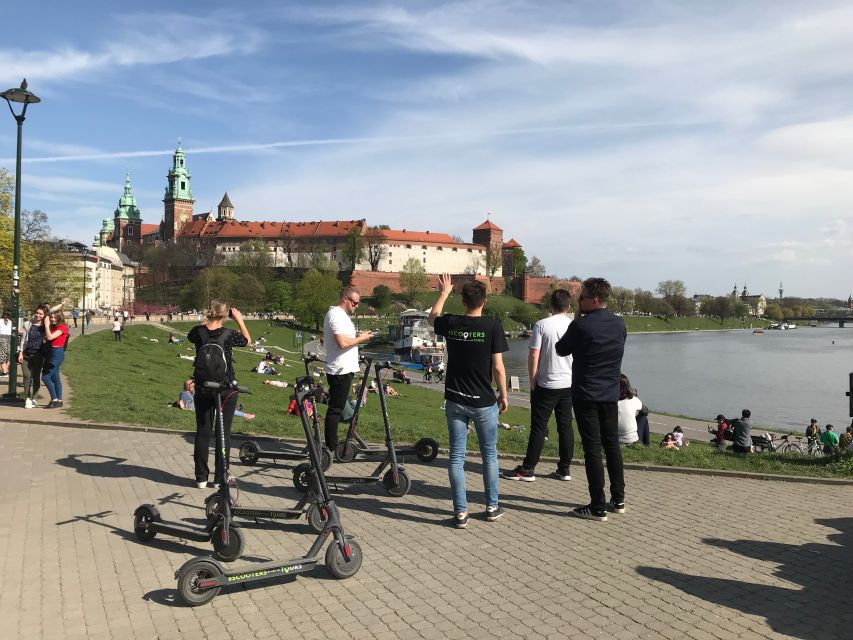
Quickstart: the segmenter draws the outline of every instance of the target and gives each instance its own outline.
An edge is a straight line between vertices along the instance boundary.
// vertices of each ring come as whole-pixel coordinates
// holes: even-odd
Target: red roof
[[[508,248],[506,249],[519,247],[523,246],[514,239],[510,239],[510,240],[506,242],[503,244],[503,248]]]
[[[485,230],[483,229],[502,231],[498,226],[493,223],[488,219],[483,223],[473,229],[476,230]]]
[[[270,221],[258,222],[227,220],[216,220],[210,221],[195,218],[183,226],[179,234],[180,237],[208,237],[231,238],[275,238],[290,237],[303,239],[313,237],[345,237],[353,228],[364,227],[364,220],[342,221],[296,222],[280,222]]]
[[[160,228],[160,224],[150,224],[142,223],[140,226],[140,232],[142,236],[147,235],[152,233],[159,232]]]
[[[460,244],[453,239],[450,235],[442,233],[432,233],[428,231],[388,230],[367,230],[364,235],[381,235],[389,242],[427,243],[448,244]]]

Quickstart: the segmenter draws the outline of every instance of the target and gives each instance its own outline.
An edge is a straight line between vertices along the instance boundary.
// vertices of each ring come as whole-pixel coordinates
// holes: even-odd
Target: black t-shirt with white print
[[[479,408],[493,406],[497,400],[492,385],[492,355],[508,351],[508,345],[502,326],[498,320],[489,317],[445,314],[434,321],[435,334],[445,337],[448,359],[445,387],[445,399],[462,404]]]

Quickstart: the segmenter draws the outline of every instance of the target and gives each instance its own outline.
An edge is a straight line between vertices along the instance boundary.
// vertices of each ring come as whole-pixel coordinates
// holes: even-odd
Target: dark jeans
[[[545,439],[548,435],[548,421],[554,412],[557,426],[559,459],[558,470],[561,474],[569,475],[574,445],[574,436],[572,428],[572,409],[571,388],[551,389],[537,386],[531,393],[531,429],[525,458],[521,466],[533,472],[540,459]]]
[[[601,452],[603,445],[610,484],[611,499],[615,502],[624,502],[625,487],[622,456],[618,440],[618,415],[617,402],[603,402],[574,399],[573,406],[583,446],[586,470],[592,507],[600,509],[605,507],[606,503],[604,488],[604,473]]]
[[[737,444],[733,444],[732,447],[732,451],[735,453],[750,453],[751,449],[750,447],[744,447]]]
[[[210,473],[208,463],[209,444],[211,435],[216,433],[216,410],[217,396],[203,392],[194,394],[194,403],[197,428],[194,449],[195,477],[197,482],[206,482]],[[228,392],[228,396],[224,396],[223,414],[225,441],[225,455],[230,451],[230,436],[231,426],[239,395],[237,392]],[[223,453],[217,440],[215,447],[215,463],[214,482],[220,484],[224,483],[224,462]]]
[[[114,331],[114,341],[118,341],[121,342],[121,331]]]
[[[333,452],[338,444],[338,427],[344,407],[349,396],[354,373],[334,375],[327,374],[327,378],[329,397],[327,410],[324,422],[325,440],[326,446]]]
[[[25,397],[34,399],[38,393],[41,385],[41,376],[44,364],[44,358],[40,351],[36,351],[30,356],[23,356],[22,366],[23,372],[23,382]]]
[[[638,415],[636,419],[638,430],[638,435],[641,443],[646,446],[650,446],[650,433],[648,415]]]

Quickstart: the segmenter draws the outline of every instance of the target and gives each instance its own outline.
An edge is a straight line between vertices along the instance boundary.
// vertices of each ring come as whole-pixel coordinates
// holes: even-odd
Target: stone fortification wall
[[[521,298],[524,302],[532,304],[539,304],[544,296],[550,292],[553,288],[564,288],[572,292],[573,300],[577,300],[581,286],[581,282],[562,280],[550,277],[530,277],[525,275],[522,280],[522,285]]]
[[[403,290],[400,284],[400,274],[391,272],[378,272],[357,270],[352,273],[350,282],[357,288],[362,295],[371,296],[375,287],[383,284],[389,287],[392,293],[399,293]],[[489,288],[489,282],[486,276],[461,274],[452,276],[455,291],[458,292],[460,287],[467,281],[474,279],[484,282]],[[491,287],[490,294],[500,294],[507,285],[502,277],[493,277],[491,281]],[[438,276],[434,274],[427,274],[429,281],[428,287],[432,290],[438,290]]]

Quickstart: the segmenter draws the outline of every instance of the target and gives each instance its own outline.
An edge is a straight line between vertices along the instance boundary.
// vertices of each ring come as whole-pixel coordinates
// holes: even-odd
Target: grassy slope
[[[168,345],[168,334],[154,327],[130,325],[124,333],[124,343],[115,343],[110,331],[102,331],[74,340],[63,368],[73,388],[73,399],[68,409],[74,417],[100,422],[110,422],[190,430],[195,429],[194,414],[165,406],[177,398],[183,379],[192,374],[191,362],[176,358],[177,353],[191,355],[193,351],[188,344]],[[853,471],[853,456],[835,460],[759,455],[744,458],[719,452],[699,442],[679,451],[662,450],[656,447],[627,448],[624,452],[626,462],[705,468],[728,469],[792,475],[849,476]],[[291,391],[262,385],[263,376],[248,372],[262,357],[244,350],[235,350],[235,363],[239,381],[254,392],[242,397],[246,410],[258,414],[252,422],[235,419],[234,430],[298,438],[303,434],[298,419],[285,413]],[[403,385],[394,385],[405,397],[388,399],[390,419],[398,442],[413,442],[422,437],[434,437],[442,446],[447,447],[447,436],[438,384],[433,390]],[[267,337],[267,346],[278,345],[292,353],[271,349],[286,356],[290,365],[279,379],[292,380],[304,370],[292,343],[292,333],[289,329],[271,327],[264,321],[249,321],[253,337]],[[498,448],[505,453],[524,454],[529,431],[529,412],[512,406],[501,421],[526,427],[522,431],[500,430]],[[362,413],[359,430],[368,441],[382,442],[383,434],[378,399],[372,395]],[[551,423],[552,441],[546,444],[544,455],[556,456],[556,434]],[[575,438],[575,457],[582,457],[579,438]],[[176,327],[185,333],[193,323],[177,323]],[[476,449],[476,437],[469,438],[469,448]],[[143,338],[157,338],[156,344]]]

